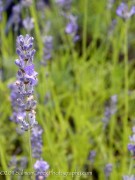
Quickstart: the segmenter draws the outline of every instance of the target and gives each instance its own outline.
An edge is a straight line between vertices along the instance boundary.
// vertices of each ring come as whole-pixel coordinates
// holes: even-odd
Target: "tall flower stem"
[[[122,165],[123,167],[123,173],[126,169],[126,160],[127,148],[126,144],[128,143],[128,113],[129,109],[128,94],[129,85],[128,74],[128,19],[125,23],[124,34],[124,67],[125,65],[124,74],[124,86],[125,84],[124,91],[125,91],[124,94],[124,105],[125,109],[123,121],[123,150],[124,156]]]
[[[86,48],[87,34],[87,23],[88,13],[87,15],[88,11],[88,0],[85,0],[84,3],[84,16],[83,29],[83,43],[82,41],[83,45],[82,43],[83,53],[83,59],[86,59]]]

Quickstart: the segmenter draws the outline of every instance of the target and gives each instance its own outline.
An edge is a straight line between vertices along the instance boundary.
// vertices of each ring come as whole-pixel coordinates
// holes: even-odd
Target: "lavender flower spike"
[[[126,20],[127,18],[128,20],[131,16],[135,14],[135,5],[134,7],[133,5],[129,11],[128,7],[126,3],[121,3],[119,7],[117,8],[116,13],[116,14]]]
[[[32,50],[34,38],[29,36],[28,33],[25,37],[21,35],[17,38],[16,46],[17,46],[16,50],[19,57],[20,58],[15,61],[16,64],[19,68],[17,75],[17,80],[15,84],[15,88],[16,92],[20,94],[20,96],[17,100],[18,104],[18,107],[20,104],[22,108],[21,111],[22,112],[18,111],[18,113],[16,116],[17,120],[15,121],[22,126],[20,127],[24,130],[27,130],[33,127],[37,122],[35,118],[35,114],[36,102],[34,99],[33,95],[34,91],[34,86],[36,85],[37,81],[37,72],[34,71],[33,59],[34,57],[35,51],[33,48]]]

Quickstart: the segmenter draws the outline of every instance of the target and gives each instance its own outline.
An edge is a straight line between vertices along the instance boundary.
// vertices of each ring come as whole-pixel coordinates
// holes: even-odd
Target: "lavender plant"
[[[31,142],[32,154],[33,158],[38,159],[35,164],[34,167],[36,171],[37,174],[36,179],[39,175],[38,172],[46,171],[49,167],[48,163],[42,160],[41,161],[42,145],[42,135],[43,131],[42,129],[37,123],[35,115],[36,102],[33,95],[34,93],[34,87],[37,83],[37,73],[34,69],[33,59],[34,57],[35,51],[33,48],[33,44],[34,38],[29,36],[28,34],[25,36],[20,35],[17,39],[16,46],[17,44],[17,48],[16,50],[19,57],[20,58],[15,61],[16,64],[19,68],[17,75],[17,79],[14,85],[10,85],[11,90],[12,88],[11,99],[14,112],[12,117],[11,119],[18,124],[19,124],[22,130],[25,131],[31,130]]]

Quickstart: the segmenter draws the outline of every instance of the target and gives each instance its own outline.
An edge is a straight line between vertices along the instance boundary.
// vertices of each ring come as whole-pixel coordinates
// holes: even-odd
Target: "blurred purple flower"
[[[77,17],[72,15],[71,15],[68,17],[69,21],[65,29],[65,32],[68,34],[76,34],[77,30],[78,30]]]
[[[133,175],[127,176],[129,175],[124,175],[123,178],[123,180],[135,180],[135,176]]]
[[[129,9],[127,5],[127,4],[122,2],[119,6],[116,11],[116,14],[124,19],[128,19],[133,15],[135,14],[135,6],[132,6],[130,10]]]
[[[111,172],[112,172],[112,163],[111,165],[110,163],[106,165],[104,169],[105,176],[108,177],[109,177]]]
[[[51,36],[45,36],[44,39],[44,48],[43,53],[44,51],[43,57],[43,61],[41,62],[43,65],[47,65],[47,61],[51,59],[52,57],[53,43],[53,37]]]
[[[94,164],[95,155],[96,157],[96,153],[93,149],[92,152],[91,150],[88,158],[92,164],[93,162]]]
[[[23,25],[25,29],[29,32],[34,28],[34,22],[33,18],[27,17],[27,18],[23,20]]]
[[[68,20],[69,21],[67,25],[66,26],[65,31],[68,35],[69,33],[73,39],[74,43],[75,42],[79,39],[79,35],[77,35],[78,27],[77,21],[77,17],[71,14],[72,15],[66,16],[65,16]]]

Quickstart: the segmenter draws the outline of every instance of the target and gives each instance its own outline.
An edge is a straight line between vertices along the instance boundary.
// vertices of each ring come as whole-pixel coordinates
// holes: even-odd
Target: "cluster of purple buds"
[[[110,163],[106,165],[104,169],[104,172],[107,179],[109,177],[111,172],[112,172],[112,163],[111,165]]]
[[[132,129],[133,135],[129,137],[131,143],[129,144],[128,145],[128,150],[133,154],[131,155],[135,156],[135,125]]]
[[[135,176],[133,175],[127,176],[129,175],[124,175],[123,178],[123,180],[135,180]]]
[[[37,125],[33,127],[31,133],[31,139],[32,153],[33,158],[38,159],[42,158],[41,157],[42,151],[43,142],[42,141],[42,137],[43,129],[38,125]]]
[[[105,129],[108,124],[112,115],[114,115],[117,111],[117,95],[112,95],[114,96],[111,96],[110,100],[109,105],[107,105],[105,109],[104,117],[102,120],[103,124],[104,122],[104,127]]]
[[[34,19],[29,17],[26,17],[23,21],[23,26],[27,32],[31,32],[31,31],[34,27]]]
[[[56,4],[61,8],[64,10],[66,10],[70,9],[72,1],[73,0],[56,0]]]
[[[36,180],[41,180],[39,179],[44,180],[47,176],[46,172],[49,168],[49,167],[48,163],[44,161],[41,159],[42,160],[37,160],[35,164],[34,163],[34,168],[36,172]]]
[[[34,38],[29,36],[29,35],[24,36],[20,35],[21,36],[17,37],[17,41],[16,46],[17,46],[16,50],[19,57],[20,58],[16,60],[15,63],[19,68],[17,75],[17,79],[14,85],[10,86],[11,90],[12,88],[11,98],[13,109],[14,110],[12,120],[20,125],[21,129],[25,131],[32,128],[37,122],[35,116],[36,100],[35,102],[33,94],[34,92],[34,86],[36,85],[37,81],[37,72],[35,72],[33,62],[35,51],[33,48],[32,50]],[[14,106],[15,103],[15,108]]]
[[[44,41],[44,48],[43,53],[44,51],[43,57],[43,61],[41,62],[43,65],[47,65],[48,59],[49,61],[52,57],[53,43],[53,37],[51,36],[45,36]]]
[[[2,15],[4,8],[3,9],[3,4],[2,0],[0,0],[0,22],[2,19]]]
[[[129,19],[129,18],[135,14],[135,6],[132,6],[130,10],[129,9],[127,4],[122,2],[119,6],[116,11],[116,14],[125,20]]]

